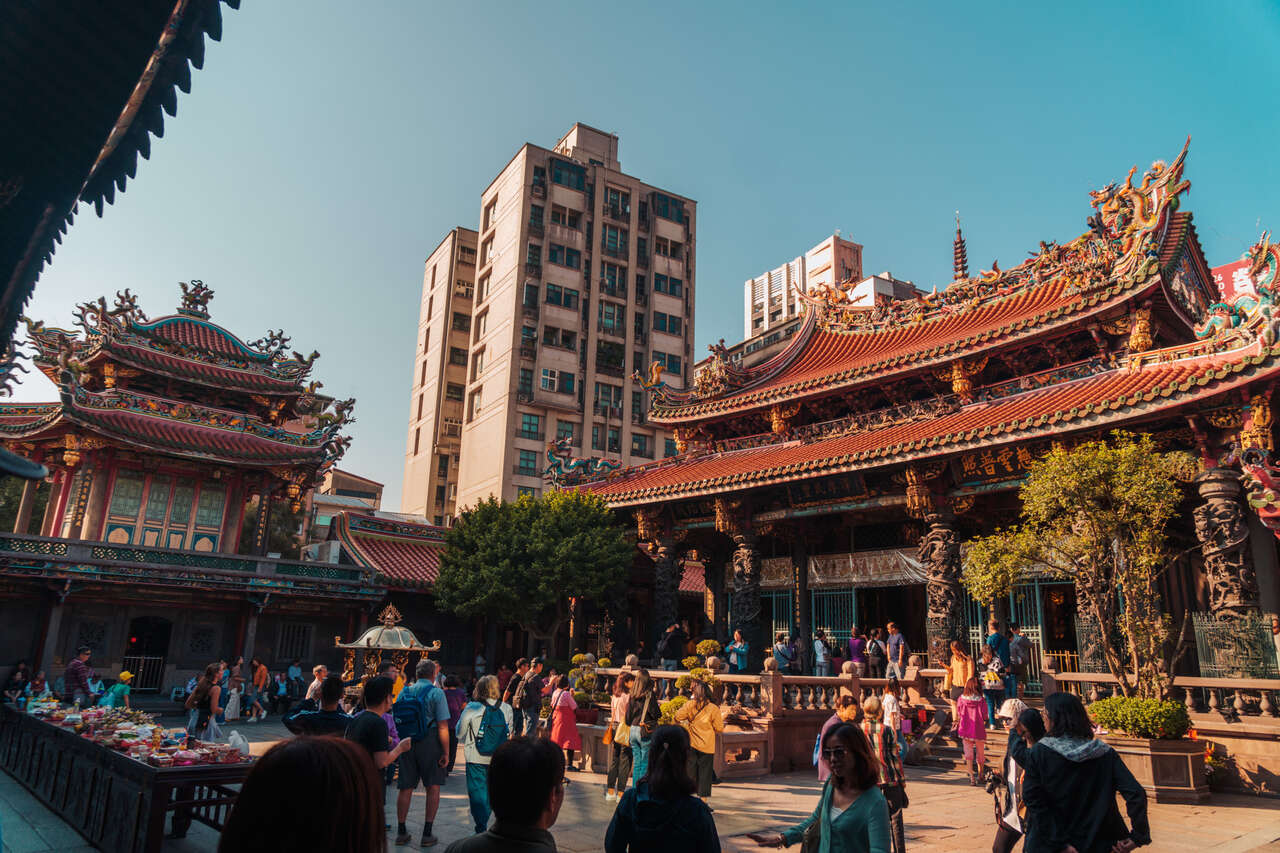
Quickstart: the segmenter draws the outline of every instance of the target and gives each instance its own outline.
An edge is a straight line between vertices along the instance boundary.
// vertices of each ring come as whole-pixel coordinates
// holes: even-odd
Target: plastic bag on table
[[[250,754],[250,748],[247,739],[238,731],[232,730],[228,738],[228,743],[239,750],[242,755],[247,756]]]

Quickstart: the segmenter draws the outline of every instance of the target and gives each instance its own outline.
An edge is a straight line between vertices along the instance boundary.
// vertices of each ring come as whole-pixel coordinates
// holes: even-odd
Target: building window
[[[429,327],[424,330],[422,347],[424,353],[428,351],[429,346],[430,336],[430,329]]]
[[[276,654],[278,660],[291,660],[295,659],[308,660],[312,655],[312,625],[303,623],[285,622],[280,625]]]
[[[425,385],[427,380],[427,373],[428,365],[425,359],[421,364],[419,387]],[[463,363],[465,364],[465,359]]]
[[[576,351],[577,341],[575,332],[550,326],[545,326],[543,332],[543,341],[544,345],[566,349],[572,351]]]
[[[606,252],[616,256],[625,255],[628,250],[628,231],[605,223],[602,227],[602,244]]]
[[[630,214],[630,196],[628,192],[611,187],[606,187],[605,194],[605,204],[612,210],[621,214]]]
[[[433,315],[433,311],[434,295],[429,296],[428,302],[427,313],[428,319]]]
[[[526,263],[537,266],[541,264],[542,254],[542,248],[540,244],[531,242],[527,245],[526,258]]]
[[[516,473],[521,475],[530,476],[535,476],[539,475],[538,464],[538,452],[531,450],[526,450],[522,449],[518,451],[518,461]]]
[[[477,253],[475,249],[464,245],[459,247],[460,262],[475,266],[476,257]]]
[[[425,395],[420,394],[418,398],[417,413],[416,419],[420,421],[423,417],[424,405],[424,399]]]
[[[645,257],[648,253],[648,247],[647,238],[638,235],[637,240],[637,253],[638,257]]]
[[[466,314],[462,312],[453,312],[452,317],[452,328],[454,331],[469,332],[471,328],[471,318]]]
[[[637,390],[633,390],[631,396],[631,402],[633,418],[636,422],[642,420],[644,416],[642,391]]]
[[[683,295],[683,285],[681,279],[659,274],[654,274],[654,292],[665,293],[672,296],[679,297]]]
[[[581,213],[575,210],[569,209],[559,205],[552,205],[551,220],[553,224],[559,225],[576,230],[580,229],[581,221]]]
[[[531,205],[530,212],[530,218],[529,222],[531,226],[538,227],[542,227],[544,223],[544,207],[540,205]]]
[[[520,428],[518,432],[518,437],[537,440],[541,440],[545,437],[542,431],[542,418],[539,414],[521,413],[521,419]]]
[[[454,418],[444,418],[444,431],[446,436],[455,437],[461,437],[462,422]],[[455,467],[457,463],[457,458],[455,455]]]
[[[621,336],[625,334],[626,307],[614,303],[601,301],[598,305],[598,321],[601,331]]]
[[[652,452],[651,437],[643,434],[633,433],[631,439],[631,454],[645,458],[652,458]]]
[[[486,333],[487,329],[487,322],[488,310],[480,314],[476,319],[473,338],[473,342],[478,343]]]
[[[495,197],[484,207],[482,231],[487,231],[494,224],[496,217],[496,210],[497,200]]]
[[[655,215],[680,223],[685,222],[684,202],[678,199],[672,198],[660,192],[653,192],[653,211]]]
[[[476,302],[482,302],[487,296],[490,289],[491,275],[487,274],[478,281],[476,289]]]
[[[526,396],[531,397],[533,390],[533,370],[525,368],[520,368],[518,376],[518,393]]]
[[[488,264],[494,257],[493,239],[489,238],[482,243],[480,254],[481,264]]]
[[[681,317],[676,315],[669,315],[662,312],[655,311],[653,319],[653,327],[655,331],[660,331],[675,335],[681,335],[683,328],[683,321]]]
[[[578,250],[561,245],[552,243],[549,248],[549,253],[548,258],[550,262],[573,269],[579,269],[581,266],[581,254]]]
[[[550,163],[551,171],[551,181],[557,184],[581,191],[585,190],[585,169],[578,165],[553,158]]]
[[[440,454],[438,457],[438,477],[447,478],[449,470],[449,454]]]
[[[517,486],[517,495],[521,497],[526,496],[534,498],[538,497],[538,491],[536,488],[527,486]]]
[[[578,308],[580,295],[578,290],[548,283],[546,287],[545,299],[547,303],[574,310]]]
[[[616,427],[608,427],[607,432],[607,452],[620,453],[621,442],[620,439],[620,429]]]
[[[591,448],[598,451],[603,450],[603,443],[601,434],[602,430],[601,426],[597,424],[593,424],[592,429]]]
[[[669,437],[665,438],[664,447],[664,457],[668,458],[678,455],[678,450],[674,438]]]
[[[579,443],[577,435],[578,431],[578,426],[575,422],[563,421],[557,421],[556,436],[557,440],[568,439],[570,445],[576,445]]]
[[[682,360],[680,356],[668,354],[658,351],[653,351],[653,360],[661,364],[664,370],[678,375],[682,375]]]
[[[482,409],[482,387],[476,389],[471,393],[468,408],[468,423],[481,413]]]
[[[451,365],[466,366],[467,362],[467,353],[464,348],[456,347],[450,347],[450,352],[449,361]],[[424,362],[423,369],[423,381],[425,384],[425,371],[426,365]]]
[[[464,385],[457,383],[447,383],[446,388],[446,399],[450,401],[461,402],[464,398]]]
[[[414,448],[413,452],[414,456],[419,455],[420,451],[420,437],[421,429],[416,427],[414,435]],[[117,514],[113,508],[112,514]]]
[[[477,380],[484,371],[485,363],[485,348],[480,348],[474,354],[472,360],[472,381]]]
[[[602,263],[602,289],[605,294],[626,298],[626,287],[627,271],[625,267],[621,267],[611,263]]]

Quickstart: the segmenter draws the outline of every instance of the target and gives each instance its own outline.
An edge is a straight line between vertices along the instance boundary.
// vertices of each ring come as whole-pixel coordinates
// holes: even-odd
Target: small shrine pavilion
[[[27,321],[35,366],[56,384],[58,401],[39,404],[0,404],[0,439],[6,448],[46,465],[53,487],[36,536],[31,515],[36,482],[27,484],[12,535],[0,541],[0,605],[18,648],[41,636],[33,655],[49,666],[81,644],[158,682],[174,669],[201,668],[209,654],[270,649],[275,657],[313,657],[319,637],[353,631],[368,621],[359,604],[382,596],[368,572],[265,558],[272,506],[298,509],[317,480],[345,451],[354,400],[337,401],[318,393],[319,383],[308,379],[318,354],[289,353],[289,339],[280,330],[248,343],[209,319],[210,289],[197,281],[182,284],[182,301],[176,313],[149,320],[129,291],[77,306],[74,332]],[[276,635],[261,639],[258,616],[269,615]]]
[[[786,349],[764,363],[745,368],[716,345],[686,391],[651,384],[651,420],[675,431],[679,454],[582,485],[634,517],[638,538],[653,565],[651,635],[677,616],[687,554],[704,563],[709,617],[716,635],[742,627],[762,655],[768,629],[845,639],[852,625],[879,626],[898,621],[914,650],[937,662],[946,640],[981,641],[987,609],[964,594],[959,580],[964,541],[1015,521],[1019,508],[1017,491],[1030,461],[1051,445],[1101,437],[1118,428],[1152,435],[1163,448],[1193,451],[1201,469],[1189,472],[1185,516],[1172,532],[1180,559],[1164,576],[1163,602],[1172,615],[1191,611],[1199,640],[1209,622],[1256,623],[1280,605],[1275,528],[1280,499],[1273,467],[1273,389],[1280,372],[1279,316],[1272,311],[1280,285],[1280,249],[1264,236],[1233,269],[1231,290],[1219,286],[1204,258],[1190,211],[1184,210],[1186,147],[1176,158],[1093,192],[1086,232],[1066,242],[1044,241],[1024,261],[970,275],[964,238],[956,227],[954,279],[945,289],[867,306],[851,301],[852,282],[801,295],[807,307],[803,324]],[[1081,650],[1073,584],[1046,576],[1019,587],[999,608],[1020,622],[1037,653],[1076,656]],[[1202,671],[1213,650],[1199,644]]]

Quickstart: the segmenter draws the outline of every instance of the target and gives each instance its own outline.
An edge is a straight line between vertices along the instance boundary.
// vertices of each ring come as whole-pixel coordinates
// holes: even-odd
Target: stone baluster
[[[1210,713],[1214,713],[1218,712],[1221,706],[1218,689],[1216,688],[1210,688],[1207,690],[1208,698],[1208,708]]]
[[[1260,697],[1259,708],[1260,714],[1270,716],[1277,716],[1277,709],[1272,700],[1270,691],[1263,690]]]

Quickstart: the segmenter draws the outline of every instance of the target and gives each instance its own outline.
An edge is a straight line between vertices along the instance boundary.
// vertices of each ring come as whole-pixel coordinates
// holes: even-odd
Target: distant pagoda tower
[[[962,235],[958,210],[956,213],[956,230],[953,248],[953,281],[962,281],[968,279],[969,275],[968,271],[966,243]]]
[[[259,497],[251,549],[265,554],[270,501],[284,502],[297,509],[318,478],[343,454],[349,440],[338,433],[349,420],[354,400],[338,402],[315,393],[319,383],[305,384],[318,355],[288,354],[289,339],[279,330],[249,344],[208,319],[212,292],[200,282],[182,283],[182,306],[173,314],[149,321],[129,291],[118,293],[113,308],[103,298],[77,306],[76,332],[27,321],[35,366],[57,385],[60,400],[47,404],[0,404],[0,440],[9,449],[40,461],[50,469],[53,488],[40,531],[45,536],[184,550],[232,553],[240,549],[240,530],[247,501]]]

